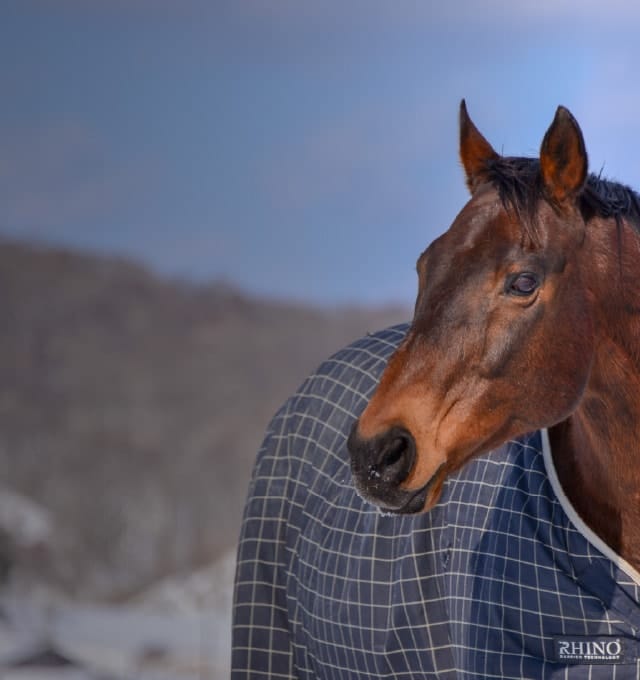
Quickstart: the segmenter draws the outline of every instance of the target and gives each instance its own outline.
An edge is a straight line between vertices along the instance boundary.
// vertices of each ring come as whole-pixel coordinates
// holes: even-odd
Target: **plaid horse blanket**
[[[422,677],[455,678],[640,678],[640,575],[598,540],[574,513],[555,477],[545,432],[535,432],[474,461],[447,482],[440,503],[429,513],[412,516],[385,515],[359,497],[352,486],[346,440],[352,425],[366,404],[389,357],[407,330],[401,325],[366,337],[326,361],[282,408],[271,423],[251,480],[239,546],[234,605],[232,676],[235,680],[258,677],[346,680],[377,678],[412,680]]]

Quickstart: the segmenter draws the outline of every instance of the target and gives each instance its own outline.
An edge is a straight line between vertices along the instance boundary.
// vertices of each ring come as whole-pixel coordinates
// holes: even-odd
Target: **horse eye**
[[[510,276],[507,280],[506,291],[507,293],[519,296],[528,296],[534,293],[539,286],[539,282],[538,278],[534,273],[528,272],[523,272]]]

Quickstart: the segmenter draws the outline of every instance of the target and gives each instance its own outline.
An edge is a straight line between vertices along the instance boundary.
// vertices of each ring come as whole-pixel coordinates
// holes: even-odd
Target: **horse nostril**
[[[400,484],[407,478],[413,467],[415,460],[415,443],[411,434],[403,429],[395,428],[382,440],[377,462],[369,467],[369,479],[377,479],[392,484]]]
[[[384,467],[390,467],[399,462],[407,446],[407,443],[404,437],[399,437],[390,442],[381,462]]]

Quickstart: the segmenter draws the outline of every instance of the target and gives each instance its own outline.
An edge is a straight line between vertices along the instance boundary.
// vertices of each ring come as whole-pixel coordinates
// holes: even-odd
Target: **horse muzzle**
[[[359,436],[357,421],[348,439],[347,445],[351,458],[352,477],[357,491],[362,498],[388,512],[401,513],[415,513],[423,510],[428,497],[432,480],[420,489],[409,489],[402,487],[414,468],[417,458],[417,450],[414,438],[408,430],[397,425],[376,436],[368,439]]]

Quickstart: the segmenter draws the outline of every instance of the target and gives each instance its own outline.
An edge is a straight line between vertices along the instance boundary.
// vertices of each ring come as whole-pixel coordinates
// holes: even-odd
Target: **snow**
[[[5,488],[0,488],[0,530],[4,531],[14,542],[18,546],[26,548],[45,542],[50,538],[53,532],[51,517],[47,511],[41,506],[22,495]]]
[[[0,677],[4,680],[201,680],[217,680],[229,677],[231,614],[231,603],[235,550],[231,550],[219,561],[207,568],[157,584],[138,597],[120,605],[72,602],[45,588],[34,588],[27,592],[0,592],[0,609],[6,620],[0,620]],[[38,655],[47,651],[69,661],[68,665],[44,668],[34,665]]]

